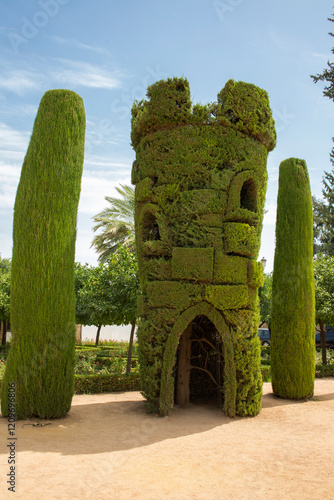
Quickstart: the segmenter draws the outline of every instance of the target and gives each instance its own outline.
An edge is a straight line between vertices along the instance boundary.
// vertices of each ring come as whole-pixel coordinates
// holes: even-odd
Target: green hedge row
[[[97,374],[91,375],[75,375],[75,394],[88,394],[108,392],[141,391],[141,383],[139,374],[133,373],[126,375],[101,375]]]
[[[135,373],[131,373],[127,375],[75,375],[75,394],[89,394],[109,392],[141,391],[141,383],[139,374]],[[316,365],[316,377],[321,378],[330,376],[334,376],[334,365]],[[265,365],[261,365],[261,370],[263,382],[270,382],[271,373],[270,366]],[[0,378],[0,390],[2,380]]]
[[[75,348],[76,353],[83,353],[89,352],[102,356],[110,356],[112,352],[112,354],[120,354],[123,356],[127,356],[128,352],[128,348],[120,347],[112,347],[96,346],[98,347],[92,346],[79,346]],[[133,349],[133,355],[136,355],[136,349]]]
[[[319,364],[317,365],[316,366],[315,373],[315,377],[318,378],[330,377],[334,377],[334,366],[333,364],[329,365],[325,365]],[[270,382],[271,380],[271,369],[270,365],[267,365],[261,364],[261,370],[263,381],[264,382]]]
[[[316,370],[315,374],[316,378],[330,377],[330,376],[334,377],[334,366],[333,364],[327,365],[319,364],[317,365],[316,366]]]

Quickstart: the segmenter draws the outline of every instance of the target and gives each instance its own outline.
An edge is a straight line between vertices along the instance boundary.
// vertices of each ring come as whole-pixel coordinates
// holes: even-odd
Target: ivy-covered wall
[[[275,147],[276,135],[267,93],[251,84],[229,80],[218,95],[217,102],[207,105],[191,104],[189,82],[184,78],[171,78],[157,82],[149,87],[147,93],[148,100],[135,103],[132,110],[132,144],[137,156],[132,169],[132,182],[136,185],[135,200],[136,241],[142,292],[138,334],[143,392],[147,399],[148,411],[158,411],[162,414],[168,413],[174,405],[174,379],[179,341],[186,328],[197,318],[205,316],[215,327],[219,340],[219,356],[224,360],[221,386],[223,410],[229,415],[255,415],[260,411],[262,384],[260,369],[260,346],[257,335],[257,290],[262,280],[262,266],[256,261],[259,249],[267,180],[266,162],[268,153]]]

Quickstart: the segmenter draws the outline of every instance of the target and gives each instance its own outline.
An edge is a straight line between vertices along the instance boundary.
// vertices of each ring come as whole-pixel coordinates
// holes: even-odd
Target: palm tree
[[[92,218],[97,223],[93,228],[94,232],[101,228],[103,229],[102,233],[95,236],[91,246],[95,246],[96,250],[99,254],[98,261],[105,262],[109,255],[116,252],[120,245],[124,245],[135,251],[134,235],[135,231],[134,222],[135,198],[135,190],[130,186],[120,184],[120,187],[116,187],[117,192],[123,197],[121,198],[104,197],[111,205]],[[136,318],[131,323],[131,332],[129,342],[129,346],[126,373],[130,373],[131,367],[132,349],[136,324]]]
[[[110,205],[102,211],[92,218],[97,223],[93,228],[94,232],[102,228],[102,232],[94,237],[91,246],[95,246],[96,250],[99,254],[98,261],[105,262],[108,256],[116,251],[120,245],[125,245],[129,247],[134,247],[134,208],[135,204],[134,195],[134,188],[120,184],[120,187],[116,187],[117,192],[121,195],[122,198],[105,197],[105,199]]]

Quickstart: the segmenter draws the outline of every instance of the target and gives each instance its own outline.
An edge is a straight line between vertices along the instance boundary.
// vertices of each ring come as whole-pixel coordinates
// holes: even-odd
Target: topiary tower
[[[278,396],[291,399],[301,399],[312,395],[314,389],[315,367],[315,345],[314,340],[315,318],[315,300],[313,266],[313,220],[312,199],[306,161],[294,158],[290,158],[280,163],[279,176],[279,186],[277,204],[276,241],[273,278],[271,322],[271,370],[273,391]]]
[[[77,211],[80,192],[84,153],[85,113],[82,100],[76,93],[66,90],[50,90],[43,95],[36,118],[30,142],[23,164],[14,207],[13,247],[11,285],[11,323],[13,338],[2,386],[1,410],[4,416],[8,415],[8,388],[15,384],[16,418],[22,419],[30,417],[51,418],[62,417],[69,411],[74,390],[75,308],[74,279],[74,265]]]
[[[266,162],[268,152],[274,148],[276,136],[267,93],[253,85],[229,80],[218,96],[218,101],[210,105],[192,105],[188,81],[183,78],[172,78],[152,84],[147,91],[148,100],[135,103],[132,110],[132,144],[136,154],[132,175],[135,191],[135,212],[136,240],[142,295],[139,312],[141,318],[138,330],[142,384],[148,411],[159,411],[163,416],[170,411],[174,403],[183,404],[200,397],[214,397],[229,416],[258,414],[261,407],[262,382],[260,370],[260,346],[258,336],[257,290],[262,282],[262,266],[256,260],[259,248],[267,179]]]

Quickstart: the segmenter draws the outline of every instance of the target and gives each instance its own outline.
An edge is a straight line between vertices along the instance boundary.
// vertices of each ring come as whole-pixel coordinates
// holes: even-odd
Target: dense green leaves
[[[260,314],[260,325],[266,323],[270,328],[271,318],[271,311],[272,289],[272,273],[264,274],[264,281],[263,286],[259,288],[259,292]]]
[[[323,181],[323,192],[324,200],[313,199],[314,217],[314,254],[323,253],[330,255],[334,255],[334,168],[330,173],[326,172]],[[327,61],[327,66],[322,73],[315,76],[311,75],[314,83],[321,81],[326,83],[323,93],[324,96],[334,101],[334,62]],[[334,167],[334,147],[330,154],[330,161]],[[327,19],[334,23],[334,16]],[[334,33],[330,32],[330,36],[334,37]],[[331,52],[334,54],[334,47]]]
[[[327,363],[326,341],[325,334],[325,325],[330,325],[334,324],[334,256],[323,255],[319,255],[314,262],[315,293],[316,311],[316,321],[320,328],[320,334],[322,353],[322,359],[323,365]]]
[[[11,268],[11,260],[7,258],[2,258],[0,253],[0,275],[6,273],[10,272]]]
[[[329,255],[334,255],[334,168],[331,172],[325,172],[322,182],[323,184],[323,188],[322,192],[324,199],[322,200],[313,197],[313,218],[314,240],[314,255],[321,253]]]
[[[316,314],[316,318],[317,324],[321,319],[326,325],[334,324],[334,256],[330,256],[320,255],[314,262],[315,292]]]
[[[137,261],[135,255],[126,248],[121,246],[118,252],[109,256],[105,262],[96,267],[87,265],[76,264],[75,278],[76,296],[76,312],[77,322],[86,325],[125,325],[131,323],[136,319],[137,311],[137,299],[139,292],[139,285]]]
[[[0,322],[10,322],[10,272],[6,273],[0,275]]]
[[[324,89],[323,94],[330,99],[334,100],[334,62],[329,62],[328,60],[327,64],[327,68],[325,68],[321,74],[315,75],[311,75],[311,77],[315,83],[319,81],[326,82],[327,84]],[[327,18],[330,22],[334,22],[334,17]],[[333,37],[334,33],[330,32],[329,35]],[[332,53],[334,54],[334,48],[331,49]]]

